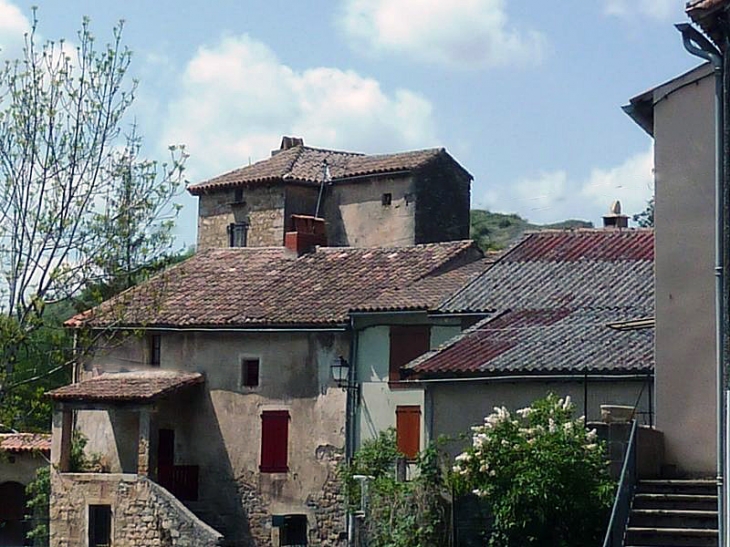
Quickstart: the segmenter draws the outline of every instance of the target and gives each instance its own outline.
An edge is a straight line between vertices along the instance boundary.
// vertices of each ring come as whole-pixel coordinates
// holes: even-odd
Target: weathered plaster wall
[[[551,392],[561,397],[569,396],[576,407],[576,417],[584,414],[584,383],[580,380],[570,382],[521,380],[512,382],[500,381],[432,383],[426,387],[426,422],[429,433],[428,437],[434,439],[443,434],[457,440],[460,434],[469,434],[471,426],[483,423],[484,417],[492,413],[495,406],[504,406],[511,411],[528,406],[535,400]],[[601,420],[600,404],[637,405],[639,412],[649,412],[649,388],[647,379],[634,380],[588,381],[587,420],[592,421]],[[464,443],[460,441],[451,444],[449,449],[453,455],[460,453]]]
[[[390,324],[422,323],[429,320],[425,314],[414,314],[410,316],[398,315],[378,316],[378,324],[364,327],[358,331],[357,378],[362,384],[361,400],[358,410],[356,433],[356,442],[358,446],[364,440],[375,438],[379,432],[396,425],[396,406],[419,406],[422,410],[421,446],[423,447],[427,441],[424,425],[424,395],[421,386],[409,388],[391,388],[388,383],[390,346]],[[460,332],[460,325],[444,323],[431,325],[430,345],[433,349]]]
[[[40,453],[26,452],[20,453],[0,453],[0,484],[7,482],[17,482],[26,485],[33,480],[37,469],[48,465],[48,461]]]
[[[345,394],[331,382],[330,364],[337,355],[349,355],[349,342],[343,333],[255,333],[245,332],[213,333],[162,333],[161,368],[205,372],[206,389],[190,391],[159,404],[153,419],[154,428],[175,429],[175,464],[200,465],[199,501],[189,504],[207,522],[236,540],[236,545],[271,545],[279,532],[271,527],[271,514],[307,514],[310,545],[337,545],[337,536],[344,531],[343,505],[336,477],[336,465],[342,456],[344,444]],[[267,410],[286,410],[290,413],[287,473],[260,473],[261,413]],[[89,448],[103,453],[118,454],[119,448],[109,435],[109,419],[104,412],[85,412],[82,416],[93,414],[99,425],[90,428],[89,417],[79,418],[79,427],[91,436]],[[94,362],[108,370],[130,369],[128,356],[140,351],[130,347],[145,340],[132,337]],[[260,384],[255,389],[241,386],[241,360],[245,358],[258,358],[260,362]]]
[[[50,517],[50,547],[80,547],[88,544],[88,505],[110,505],[112,513],[112,544],[116,547],[213,547],[221,544],[222,535],[198,519],[175,498],[153,482],[133,475],[111,474],[60,474],[54,470],[52,474],[52,487]]]
[[[328,240],[332,246],[370,247],[377,246],[403,246],[415,244],[416,189],[413,178],[409,175],[388,177],[374,177],[357,179],[350,182],[338,182],[327,188],[324,210],[328,233]],[[382,200],[383,193],[390,193],[392,198],[390,205],[383,205]]]
[[[247,246],[252,247],[279,246],[283,245],[285,222],[284,208],[285,204],[285,191],[283,185],[259,185],[243,188],[243,204],[235,204],[235,190],[231,189],[198,196],[198,250],[214,247],[229,247],[227,227],[232,222],[249,222]]]
[[[462,240],[469,238],[470,215],[470,195],[471,179],[451,162],[442,156],[416,173],[416,210],[415,243],[428,243],[441,241]]]
[[[704,79],[679,88],[665,97],[655,97],[654,118],[656,203],[655,208],[656,326],[656,390],[657,427],[664,432],[667,462],[688,473],[714,474],[716,453],[716,390],[713,247],[714,235],[714,78],[708,74]],[[667,94],[660,88],[656,95]]]

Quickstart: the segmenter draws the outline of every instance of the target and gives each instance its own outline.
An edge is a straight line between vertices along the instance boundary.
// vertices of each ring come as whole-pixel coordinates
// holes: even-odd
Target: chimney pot
[[[628,228],[628,215],[622,214],[621,211],[621,204],[619,200],[615,200],[611,205],[608,213],[603,216],[603,224],[604,228]]]

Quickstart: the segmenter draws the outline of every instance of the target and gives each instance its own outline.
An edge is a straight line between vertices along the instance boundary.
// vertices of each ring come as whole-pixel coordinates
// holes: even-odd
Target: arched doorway
[[[24,485],[16,482],[5,482],[0,485],[0,517],[0,547],[17,547],[25,545],[25,529],[24,525],[25,507],[26,498]]]

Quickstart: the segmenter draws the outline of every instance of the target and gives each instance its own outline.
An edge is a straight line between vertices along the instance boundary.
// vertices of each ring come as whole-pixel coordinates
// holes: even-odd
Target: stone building
[[[406,309],[421,306],[423,297],[408,288],[427,286],[434,293],[458,289],[478,272],[471,264],[482,261],[482,253],[469,241],[377,248],[309,248],[322,232],[322,221],[295,215],[295,224],[307,231],[287,233],[287,247],[207,249],[145,283],[67,322],[67,326],[103,334],[92,358],[80,366],[77,382],[50,393],[54,402],[51,546],[102,544],[108,540],[118,547],[157,545],[229,545],[233,546],[342,545],[346,537],[344,506],[336,474],[348,436],[346,414],[354,391],[341,391],[331,375],[332,364],[352,358],[354,333],[350,310],[365,308],[388,295],[401,295],[398,305]],[[68,464],[71,433],[74,426],[89,438],[87,449],[102,455],[106,473],[70,473]]]
[[[198,233],[198,250],[215,247],[262,247],[283,245],[285,232],[291,230],[292,214],[325,218],[328,245],[357,247],[398,246],[468,239],[469,232],[470,184],[473,177],[442,148],[381,155],[367,155],[306,147],[302,139],[283,137],[280,149],[273,152],[270,158],[190,186],[187,191],[199,198]]]

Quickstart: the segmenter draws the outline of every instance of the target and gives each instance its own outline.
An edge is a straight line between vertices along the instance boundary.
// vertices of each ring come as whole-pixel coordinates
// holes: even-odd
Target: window
[[[149,335],[149,364],[153,366],[160,366],[161,362],[161,335],[157,334]]]
[[[107,547],[111,545],[111,505],[89,505],[88,518],[88,543],[89,547]]]
[[[390,331],[390,351],[389,374],[389,381],[396,382],[400,380],[400,368],[409,362],[428,351],[430,347],[430,326],[391,326]]]
[[[390,193],[383,193],[381,197],[381,202],[383,206],[390,206],[392,203],[392,194]]]
[[[279,547],[298,547],[308,545],[307,536],[307,519],[306,515],[293,514],[291,515],[274,515],[272,518],[272,524],[279,527]]]
[[[407,457],[407,459],[412,460],[416,458],[420,448],[420,423],[421,411],[419,406],[396,406],[396,431],[397,447],[399,451]]]
[[[236,188],[234,191],[234,203],[238,204],[242,204],[244,202],[243,197],[243,188]]]
[[[243,359],[242,364],[242,386],[251,388],[259,386],[259,359]]]
[[[260,471],[269,473],[282,472],[288,471],[288,434],[289,412],[285,410],[283,411],[263,411],[262,416],[261,456]]]
[[[243,222],[238,222],[229,224],[228,229],[229,247],[246,247],[247,243],[247,236],[248,224]]]

